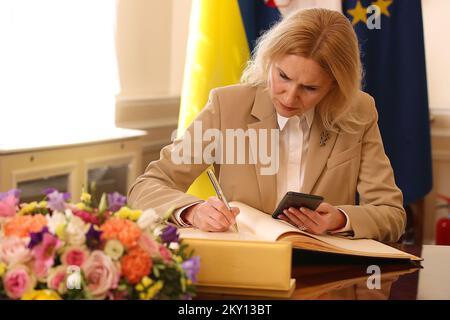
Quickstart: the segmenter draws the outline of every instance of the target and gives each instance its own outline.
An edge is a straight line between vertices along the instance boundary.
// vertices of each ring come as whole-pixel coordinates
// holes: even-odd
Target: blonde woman
[[[143,209],[152,208],[161,213],[171,208],[175,209],[174,219],[182,226],[193,226],[206,231],[226,231],[234,222],[239,211],[236,207],[229,210],[216,196],[204,201],[184,193],[195,178],[209,166],[213,159],[216,174],[228,200],[241,201],[270,215],[287,190],[319,195],[326,199],[314,212],[304,207],[285,210],[281,218],[303,230],[315,234],[338,233],[351,238],[369,238],[385,241],[397,241],[404,232],[406,216],[402,204],[404,198],[395,183],[392,168],[384,150],[377,122],[377,112],[373,98],[360,90],[362,74],[357,38],[349,21],[340,13],[324,9],[309,9],[295,12],[274,26],[259,39],[254,55],[243,74],[241,84],[212,90],[208,104],[187,131],[185,136],[162,150],[160,159],[151,163],[130,189],[129,200],[134,207]],[[224,132],[228,129],[233,133],[255,130],[256,134],[248,133],[245,140],[251,148],[233,145],[233,151],[244,153],[246,161],[227,162],[230,149],[225,147],[233,135],[222,134],[220,147],[206,160],[201,148],[183,148],[183,163],[173,156],[188,142],[207,148],[211,140],[194,133]],[[277,152],[277,170],[268,174],[261,169],[267,164],[255,148],[271,148]],[[274,130],[278,134],[263,140],[264,134]],[[359,204],[355,205],[356,193],[359,193]],[[260,140],[252,144],[255,137]]]

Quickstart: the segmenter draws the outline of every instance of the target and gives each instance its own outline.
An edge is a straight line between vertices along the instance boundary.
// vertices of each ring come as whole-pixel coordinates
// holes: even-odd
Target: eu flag
[[[375,98],[379,115],[379,125],[386,152],[391,161],[397,184],[403,192],[405,206],[423,197],[432,189],[432,179],[430,133],[426,73],[421,0],[379,0],[375,1],[363,0],[343,0],[343,11],[353,24],[360,42],[362,61],[365,71],[364,90]]]
[[[281,14],[277,8],[274,1],[254,0],[238,0],[242,18],[244,25],[249,46],[250,52],[253,52],[257,40],[262,33],[267,30],[281,18]]]

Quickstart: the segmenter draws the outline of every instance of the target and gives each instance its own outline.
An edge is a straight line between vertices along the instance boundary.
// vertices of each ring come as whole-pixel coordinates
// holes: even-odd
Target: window
[[[43,193],[45,189],[51,187],[56,189],[60,192],[67,192],[69,188],[69,175],[67,174],[65,175],[60,175],[32,180],[19,182],[17,188],[21,190],[21,202],[28,203],[34,201],[41,201],[45,197]]]
[[[100,131],[104,128],[114,128],[114,115],[115,95],[118,91],[118,79],[116,63],[114,31],[116,12],[116,2],[109,0],[0,0],[0,105],[1,119],[0,132],[1,140],[12,139],[19,145],[37,140],[59,139],[70,140],[70,136],[77,136],[88,131]]]

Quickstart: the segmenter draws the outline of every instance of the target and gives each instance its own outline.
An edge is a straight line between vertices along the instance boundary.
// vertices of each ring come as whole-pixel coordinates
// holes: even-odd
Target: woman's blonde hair
[[[270,29],[259,38],[253,55],[242,75],[241,82],[256,86],[267,86],[270,68],[273,61],[284,55],[293,54],[316,61],[335,82],[330,91],[322,100],[317,107],[324,126],[328,130],[337,132],[338,128],[346,132],[353,132],[351,123],[360,122],[348,112],[357,96],[361,87],[362,71],[358,41],[352,25],[346,17],[339,12],[325,9],[308,9],[297,11],[286,17]]]

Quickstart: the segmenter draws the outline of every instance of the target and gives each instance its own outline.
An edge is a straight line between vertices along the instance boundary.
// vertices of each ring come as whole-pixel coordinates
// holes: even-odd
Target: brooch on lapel
[[[329,136],[330,136],[328,131],[322,131],[322,132],[320,136],[320,145],[321,147],[326,145],[327,140],[328,142]]]

